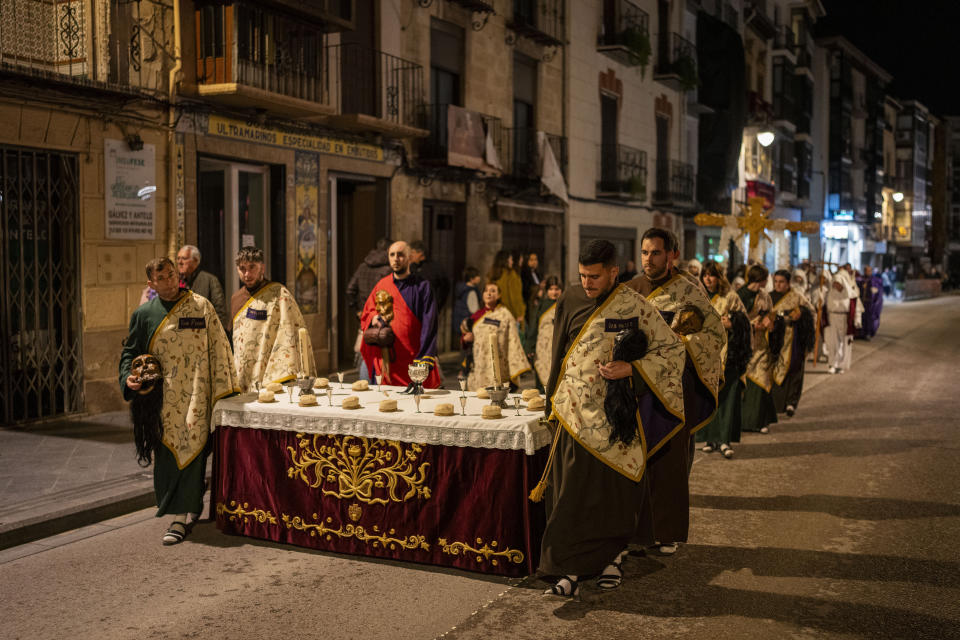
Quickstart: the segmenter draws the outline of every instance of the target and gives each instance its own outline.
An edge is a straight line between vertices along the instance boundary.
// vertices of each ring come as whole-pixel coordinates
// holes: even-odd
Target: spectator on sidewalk
[[[185,245],[178,251],[176,261],[182,286],[187,288],[209,300],[214,307],[223,327],[227,327],[228,323],[226,312],[225,296],[222,284],[213,274],[199,268],[201,260],[201,254],[198,248],[192,245]]]
[[[450,291],[450,281],[448,276],[438,264],[428,258],[422,241],[414,241],[409,244],[410,256],[410,270],[412,274],[420,276],[429,282],[434,295],[438,311],[443,309],[447,301]]]
[[[528,300],[538,292],[543,277],[539,269],[539,257],[537,253],[529,253],[526,257],[525,264],[521,265],[520,273],[523,290],[524,300]]]

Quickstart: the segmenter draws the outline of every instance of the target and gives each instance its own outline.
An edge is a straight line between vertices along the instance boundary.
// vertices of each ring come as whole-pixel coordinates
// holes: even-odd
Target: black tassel
[[[773,355],[778,355],[783,347],[786,328],[786,321],[782,315],[776,315],[772,329],[768,332],[768,343],[770,351]]]
[[[152,391],[146,395],[137,394],[131,401],[130,405],[138,464],[143,467],[149,466],[152,462],[153,456],[161,445],[163,432],[162,421],[162,412],[163,394],[162,381],[157,382]]]
[[[801,315],[794,327],[795,333],[801,347],[803,353],[811,352],[815,347],[816,335],[814,327],[815,325],[815,320],[812,312],[807,307],[801,307]]]
[[[728,331],[728,338],[726,370],[731,371],[738,377],[743,376],[752,357],[752,347],[751,343],[752,329],[747,315],[740,311],[733,311],[728,316],[732,326]]]
[[[636,393],[632,386],[632,375],[618,380],[607,380],[607,391],[604,403],[604,410],[613,428],[608,441],[612,444],[620,442],[627,446],[631,445],[638,436],[638,427],[636,416],[638,406]],[[630,363],[643,358],[647,354],[648,342],[646,335],[637,328],[618,332],[614,342],[613,359]]]

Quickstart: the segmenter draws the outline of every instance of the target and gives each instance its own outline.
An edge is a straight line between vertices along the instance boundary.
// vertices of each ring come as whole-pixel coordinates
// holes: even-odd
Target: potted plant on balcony
[[[688,91],[697,87],[699,83],[696,63],[691,53],[684,51],[677,59],[675,65],[675,71],[679,77],[680,84],[684,90]]]
[[[641,68],[641,76],[645,76],[645,70],[648,64],[652,50],[649,35],[637,25],[629,25],[621,34],[621,42],[628,48],[631,65],[639,65]]]

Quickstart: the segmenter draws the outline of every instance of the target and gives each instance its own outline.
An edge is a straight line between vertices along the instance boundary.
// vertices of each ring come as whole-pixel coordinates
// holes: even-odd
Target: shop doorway
[[[237,163],[202,157],[199,162],[198,188],[197,244],[202,256],[201,268],[218,277],[223,284],[227,301],[240,286],[235,267],[235,256],[242,246],[253,246],[264,250],[268,279],[284,282],[286,275],[283,244],[282,198],[277,198],[275,192],[283,186],[282,167]],[[282,207],[280,211],[272,211],[278,206]]]
[[[78,190],[78,163],[74,155],[37,150],[0,146],[0,423],[5,425],[29,422],[79,411],[83,408],[83,370],[81,337]]]
[[[331,355],[332,366],[339,370],[351,368],[355,363],[354,347],[359,329],[359,320],[355,309],[351,309],[347,295],[347,285],[357,268],[379,239],[389,237],[389,183],[387,179],[347,174],[330,174],[329,181],[331,200],[331,236],[336,241],[332,243],[330,293],[331,326],[334,331],[333,347]]]

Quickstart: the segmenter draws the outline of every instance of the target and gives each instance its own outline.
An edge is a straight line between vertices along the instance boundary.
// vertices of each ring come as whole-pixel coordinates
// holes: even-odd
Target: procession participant
[[[496,283],[490,282],[485,285],[482,297],[484,305],[462,324],[463,343],[472,345],[472,366],[467,377],[467,386],[469,390],[476,391],[482,388],[510,383],[511,387],[516,387],[519,377],[530,370],[530,365],[525,354],[516,324],[510,311],[501,303],[499,287]]]
[[[828,357],[828,374],[842,373],[851,367],[853,342],[852,327],[856,326],[859,322],[856,304],[858,300],[854,296],[854,288],[846,271],[842,269],[833,276],[831,287],[826,296],[824,307],[826,314],[826,325],[823,331],[824,342]]]
[[[198,248],[192,245],[185,245],[178,251],[176,260],[182,287],[186,287],[210,301],[213,305],[221,322],[222,326],[227,327],[228,319],[226,314],[225,297],[222,285],[216,276],[204,270],[199,269],[201,254]]]
[[[790,283],[790,287],[799,294],[809,300],[810,284],[808,280],[806,269],[798,268],[794,269]]]
[[[410,249],[405,241],[397,241],[389,246],[388,255],[392,272],[377,283],[368,297],[361,316],[361,328],[363,335],[362,355],[370,371],[382,376],[383,384],[406,386],[408,391],[412,390],[413,384],[409,377],[408,366],[416,362],[425,364],[431,369],[423,384],[424,388],[440,388],[441,382],[437,356],[438,311],[429,281],[410,272]]]
[[[727,332],[727,344],[720,354],[724,370],[723,380],[718,396],[718,409],[712,420],[696,434],[696,441],[706,443],[701,450],[708,453],[719,449],[726,459],[732,458],[735,452],[729,445],[740,441],[741,421],[741,397],[743,386],[741,379],[752,354],[750,326],[742,300],[731,288],[717,262],[710,260],[704,264],[701,281]]]
[[[752,355],[745,374],[745,385],[742,402],[741,429],[745,431],[769,432],[768,425],[777,422],[776,412],[770,392],[773,384],[773,368],[775,360],[768,343],[768,332],[773,326],[773,320],[771,316],[772,300],[764,288],[769,276],[768,270],[763,265],[755,264],[747,272],[746,284],[737,291],[747,311],[747,315],[752,327]]]
[[[544,390],[548,379],[551,363],[553,332],[556,313],[556,303],[563,291],[560,279],[555,276],[550,276],[544,281],[545,289],[545,294],[541,300],[533,320],[528,327],[524,338],[526,354],[533,356],[538,388]]]
[[[136,309],[132,315],[119,363],[119,380],[125,400],[137,403],[140,390],[156,393],[143,374],[144,368],[161,373],[159,407],[159,426],[155,423],[157,416],[135,411],[152,423],[134,428],[143,437],[144,426],[161,431],[138,439],[138,456],[144,463],[154,456],[154,486],[158,509],[157,518],[171,513],[175,517],[162,537],[163,545],[180,543],[188,533],[188,513],[195,521],[202,509],[208,437],[213,404],[219,399],[239,391],[232,364],[230,347],[213,305],[200,295],[179,287],[179,277],[170,258],[158,258],[145,265],[148,283],[159,295]],[[147,354],[154,357],[158,366],[138,363],[136,375],[133,370],[134,359]]]
[[[243,285],[231,298],[232,335],[235,369],[240,387],[248,391],[257,386],[290,381],[302,375],[316,376],[316,370],[312,351],[301,312],[291,292],[283,285],[265,278],[264,254],[260,248],[246,246],[238,252],[236,260],[237,270]]]
[[[585,245],[579,257],[580,284],[565,291],[557,302],[551,369],[547,385],[547,413],[556,435],[542,480],[530,495],[536,501],[545,492],[546,519],[539,572],[560,578],[546,593],[566,597],[576,596],[581,576],[600,572],[598,586],[607,590],[621,585],[626,548],[637,532],[639,513],[649,495],[645,470],[646,458],[676,435],[682,424],[683,401],[679,387],[685,359],[683,345],[651,304],[626,286],[617,286],[616,250],[608,241],[594,240]],[[632,336],[646,342],[641,354],[630,362],[612,359],[616,349],[615,336]],[[634,389],[629,406],[607,406],[607,385],[628,378]],[[611,408],[629,420],[612,422]]]
[[[525,318],[526,306],[521,278],[515,268],[513,255],[508,250],[501,250],[496,253],[487,281],[497,283],[500,288],[502,303],[511,311],[517,322],[523,322]]]
[[[862,328],[857,332],[857,336],[869,340],[875,335],[879,327],[880,317],[883,305],[883,282],[881,277],[876,274],[871,266],[865,266],[863,276],[858,282],[861,302],[864,308],[862,316]]]
[[[770,294],[773,305],[772,310],[776,317],[774,333],[781,346],[779,350],[774,352],[776,360],[773,372],[773,386],[771,392],[777,413],[785,413],[791,418],[794,414],[802,394],[805,362],[808,354],[814,347],[814,317],[815,311],[806,297],[790,286],[790,271],[778,270],[774,275],[774,291]],[[771,345],[772,350],[776,350],[776,345]]]
[[[665,229],[649,228],[641,238],[641,274],[626,284],[648,299],[661,313],[668,323],[674,323],[686,308],[694,307],[702,318],[702,324],[691,333],[681,336],[688,354],[683,377],[684,421],[683,431],[650,461],[651,513],[656,540],[660,541],[660,552],[672,555],[677,549],[678,543],[687,541],[689,526],[689,501],[688,478],[693,462],[694,434],[709,422],[718,407],[718,393],[722,371],[721,352],[726,342],[726,333],[718,315],[707,298],[698,280],[686,272],[677,270],[674,266],[678,251],[677,240],[673,233]]]

